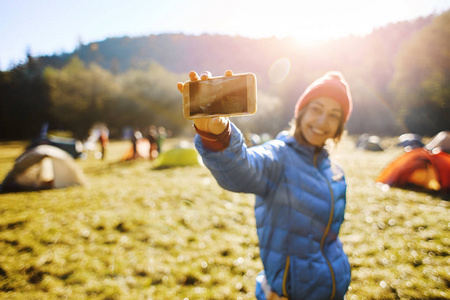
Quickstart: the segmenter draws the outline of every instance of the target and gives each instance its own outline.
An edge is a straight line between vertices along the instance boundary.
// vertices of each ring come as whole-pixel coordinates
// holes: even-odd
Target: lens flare
[[[290,69],[290,63],[289,59],[285,58],[280,58],[273,63],[269,70],[269,77],[271,82],[275,84],[278,84],[284,81],[287,77],[289,73]]]

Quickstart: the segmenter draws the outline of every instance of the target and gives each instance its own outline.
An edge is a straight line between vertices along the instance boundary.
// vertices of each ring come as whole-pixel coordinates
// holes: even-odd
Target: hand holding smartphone
[[[257,108],[256,99],[256,76],[251,73],[244,73],[230,76],[216,77],[209,78],[205,80],[189,81],[184,84],[183,92],[183,112],[186,119],[208,118],[220,116],[221,117],[249,115],[254,114]]]

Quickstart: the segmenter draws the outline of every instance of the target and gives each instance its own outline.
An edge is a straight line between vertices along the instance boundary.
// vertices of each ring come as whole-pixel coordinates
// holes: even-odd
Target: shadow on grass
[[[394,188],[398,188],[404,190],[413,191],[413,192],[425,194],[431,196],[435,198],[439,198],[446,201],[450,201],[450,191],[432,191],[416,185],[409,185],[405,186],[391,186]]]
[[[83,170],[86,174],[95,175],[101,175],[108,174],[112,172],[120,169],[124,169],[134,167],[142,163],[142,164],[147,163],[146,161],[134,160],[130,160],[126,161],[121,161],[100,163],[93,165],[85,166],[84,165]],[[149,168],[151,168],[151,165],[148,165]]]

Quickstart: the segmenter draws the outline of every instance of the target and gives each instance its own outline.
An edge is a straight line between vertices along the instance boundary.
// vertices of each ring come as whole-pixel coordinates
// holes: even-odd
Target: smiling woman
[[[345,122],[348,121],[353,108],[349,86],[340,72],[328,72],[322,77],[318,79],[310,85],[300,97],[296,105],[295,112],[296,121],[292,129],[293,135],[301,142],[318,147],[323,147],[325,143],[328,139],[333,139],[337,143],[340,139],[343,132]]]
[[[237,127],[226,118],[221,117],[194,119],[194,127],[197,132],[195,139],[196,147],[204,162],[221,187],[230,191],[255,194],[255,217],[260,250],[260,255],[264,268],[256,279],[256,296],[258,300],[273,299],[343,299],[350,284],[350,266],[342,245],[338,237],[340,227],[343,221],[346,203],[346,185],[342,170],[330,162],[325,144],[329,139],[339,140],[344,126],[352,111],[352,102],[349,87],[340,72],[328,72],[322,77],[313,82],[300,97],[294,111],[296,120],[293,131],[288,134],[278,135],[277,139],[250,148],[245,145],[243,135]],[[207,80],[212,75],[208,72],[202,73],[201,79],[194,71],[189,74],[192,82]],[[178,83],[177,87],[182,93],[186,84]],[[225,73],[231,76],[231,70]]]

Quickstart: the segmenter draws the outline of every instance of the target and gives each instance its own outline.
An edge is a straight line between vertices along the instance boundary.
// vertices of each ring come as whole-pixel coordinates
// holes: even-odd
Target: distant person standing
[[[137,129],[135,129],[131,137],[132,149],[133,153],[132,154],[132,159],[136,159],[138,156],[138,152],[137,147],[138,139],[139,141],[142,137],[142,133]]]
[[[107,127],[103,127],[100,131],[99,140],[101,147],[101,159],[104,160],[106,156],[106,150],[109,144],[109,131]]]
[[[147,133],[147,138],[150,144],[149,155],[150,160],[154,160],[158,156],[159,152],[159,146],[158,144],[159,136],[157,128],[155,125],[151,125]]]
[[[162,152],[164,142],[167,137],[167,133],[165,128],[163,126],[159,126],[158,129],[158,133],[157,144],[158,154]]]

